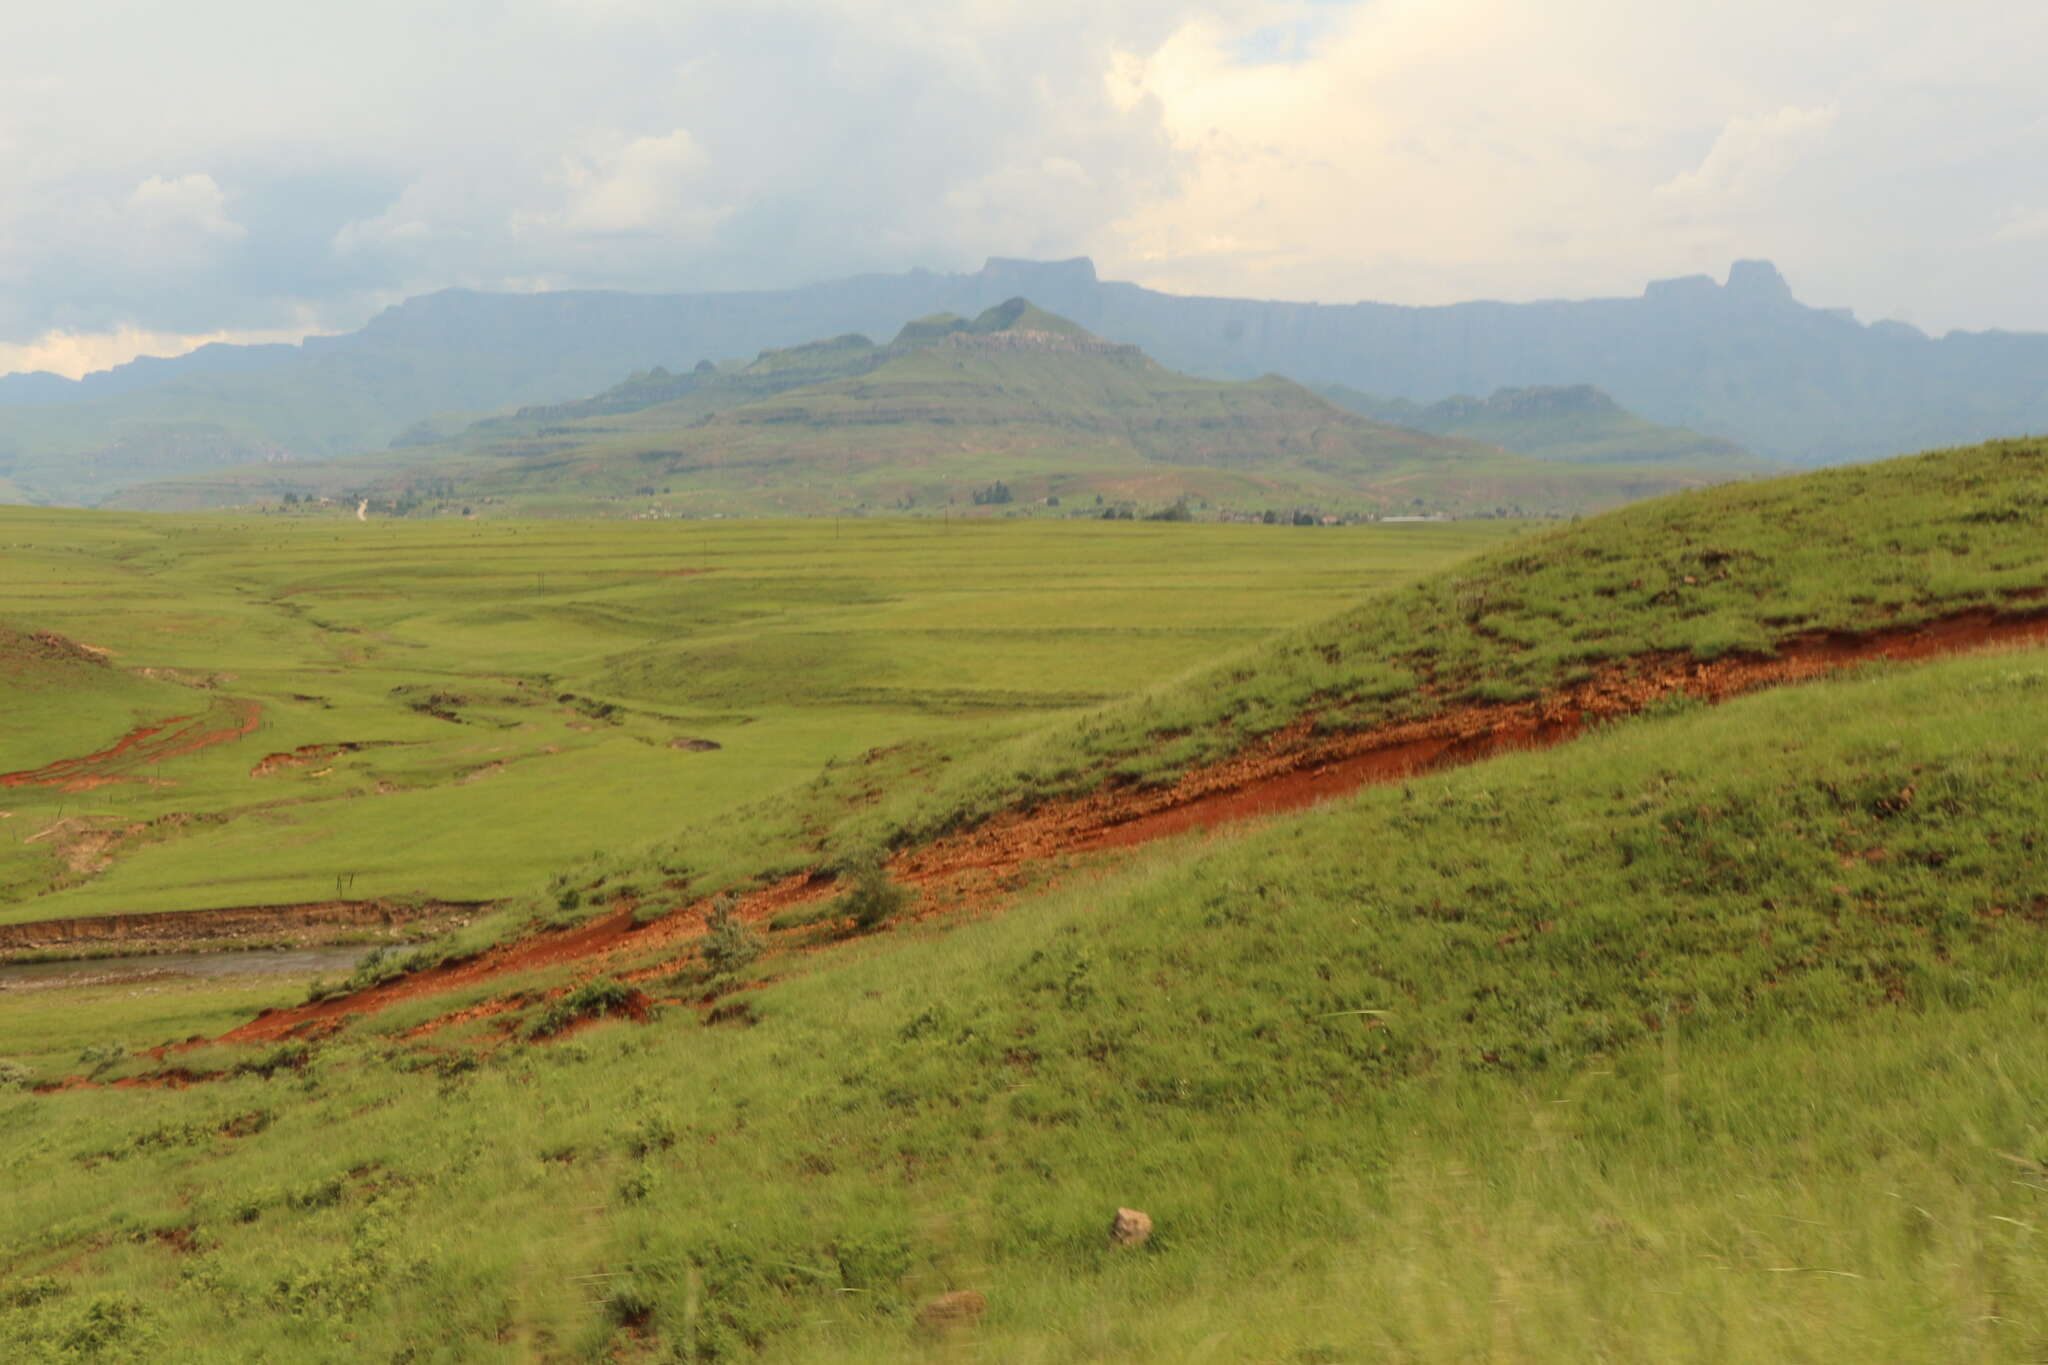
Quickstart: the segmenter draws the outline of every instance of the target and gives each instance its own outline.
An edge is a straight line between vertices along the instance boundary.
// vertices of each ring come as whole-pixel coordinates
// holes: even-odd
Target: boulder
[[[1152,1235],[1153,1223],[1149,1215],[1142,1211],[1128,1208],[1118,1208],[1110,1228],[1111,1241],[1120,1246],[1131,1247],[1141,1245]]]

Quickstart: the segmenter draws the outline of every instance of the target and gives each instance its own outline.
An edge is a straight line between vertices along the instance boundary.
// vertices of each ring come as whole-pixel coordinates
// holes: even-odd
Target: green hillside
[[[2048,1172],[2040,1031],[2048,652],[2040,647],[2047,444],[2009,444],[1687,495],[1528,537],[1160,689],[1003,746],[961,735],[835,763],[810,788],[700,823],[672,844],[567,868],[525,910],[565,927],[517,948],[266,1020],[234,1042],[153,1056],[103,1043],[221,1034],[249,1019],[249,992],[144,1000],[110,991],[34,1008],[0,997],[16,1089],[0,1093],[0,1151],[21,1192],[0,1214],[0,1340],[19,1358],[885,1360],[2033,1360],[2048,1329],[2048,1250],[2035,1233]],[[1017,844],[1067,794],[1169,792],[1184,772],[1458,712],[1498,723],[1608,701],[1571,744],[1393,780],[1316,810],[1131,852]],[[700,938],[701,896],[738,871],[769,878],[893,838],[904,878],[936,838],[1005,829],[1027,875],[982,880],[999,850],[863,933],[838,916],[771,930],[764,895],[742,903],[742,929]],[[1708,705],[1773,667],[1806,660],[1819,680]],[[1885,641],[1912,659],[1822,678],[1826,662]],[[1107,1234],[1120,1206],[1150,1215],[1150,1239],[1120,1247]]]
[[[129,490],[116,505],[164,510],[279,498],[285,492],[426,507],[697,515],[829,515],[989,506],[1063,516],[1124,509],[1144,516],[1182,503],[1216,517],[1267,514],[1567,514],[1714,479],[1708,471],[1569,468],[1525,459],[1486,445],[1384,425],[1346,412],[1277,376],[1231,384],[1167,371],[1135,348],[1102,341],[1018,298],[968,320],[947,313],[913,321],[885,348],[854,336],[766,354],[741,370],[641,375],[591,400],[481,423],[451,441],[325,464],[274,465]]]
[[[1687,492],[1525,538],[1218,665],[1064,727],[977,753],[940,753],[923,759],[924,780],[894,787],[833,828],[822,841],[806,820],[777,825],[786,867],[875,847],[904,848],[975,825],[1002,811],[1128,786],[1170,804],[1180,783],[1194,793],[1249,754],[1272,769],[1308,765],[1346,753],[1350,736],[1439,723],[1484,733],[1610,711],[1644,677],[1667,681],[1689,667],[1767,658],[1788,641],[1911,627],[1963,614],[2018,611],[2047,591],[2048,443],[2008,442],[1863,466]],[[676,847],[700,843],[689,831]]]
[[[1494,445],[1531,458],[1588,464],[1623,464],[1648,467],[1673,466],[1740,474],[1764,469],[1764,462],[1731,441],[1652,422],[1619,406],[1608,394],[1590,385],[1501,389],[1485,400],[1461,395],[1425,405],[1404,399],[1382,399],[1341,384],[1318,384],[1315,391],[1340,406],[1382,422]]]

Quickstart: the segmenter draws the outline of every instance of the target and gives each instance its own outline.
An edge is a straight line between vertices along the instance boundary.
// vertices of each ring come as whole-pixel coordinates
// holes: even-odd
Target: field
[[[534,855],[532,885],[449,939],[407,957],[366,956],[348,980],[0,992],[0,1154],[22,1191],[0,1217],[0,1343],[23,1359],[1445,1361],[1495,1359],[2029,1361],[2048,1353],[2048,1126],[2041,1119],[2048,715],[2046,444],[2009,443],[1669,499],[1495,545],[1437,569],[1318,560],[1317,573],[1372,575],[1343,610],[1312,611],[1310,579],[1237,618],[1185,600],[1186,584],[1226,580],[1227,539],[1100,568],[1107,551],[1017,619],[1097,623],[1106,642],[1150,621],[1187,652],[1156,668],[1092,645],[1061,671],[1052,647],[976,672],[935,640],[899,692],[873,695],[875,660],[827,671],[806,632],[849,650],[890,615],[882,587],[755,626],[767,662],[750,675],[730,633],[601,642],[548,681],[562,728],[604,705],[684,725],[758,699],[760,716],[898,717],[889,742],[839,738],[781,781],[583,856]],[[895,618],[983,640],[994,608],[1061,565],[1066,527],[1009,525],[954,562],[929,547],[944,528],[894,527],[918,546],[859,580],[816,571],[825,542],[785,549],[791,579],[853,593],[897,562]],[[367,559],[309,614],[358,628],[338,648],[488,649],[465,603],[418,621],[364,589]],[[450,681],[416,723],[518,711]],[[1107,1234],[1120,1206],[1150,1214],[1150,1240],[1120,1247]],[[592,579],[586,597],[674,590]],[[824,695],[768,686],[815,673]],[[595,532],[506,526],[507,538]]]
[[[920,737],[996,734],[1131,693],[1517,531],[1500,523],[1315,529],[1096,523],[433,523],[274,516],[158,518],[0,508],[0,619],[106,651],[107,667],[86,658],[16,661],[0,723],[0,772],[15,773],[112,748],[130,729],[178,716],[220,716],[219,732],[259,707],[252,734],[146,764],[115,759],[43,784],[0,787],[0,921],[374,898],[490,899],[530,891],[564,862],[595,850],[635,846],[809,779],[823,766]]]

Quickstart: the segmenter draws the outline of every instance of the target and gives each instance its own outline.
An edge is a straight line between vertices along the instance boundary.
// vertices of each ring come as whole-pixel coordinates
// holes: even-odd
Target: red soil
[[[67,791],[80,791],[116,782],[138,780],[136,769],[245,736],[256,729],[262,714],[261,705],[255,701],[231,699],[202,716],[177,716],[155,724],[136,728],[108,749],[76,758],[60,760],[36,769],[0,774],[0,787],[55,786]]]
[[[919,890],[926,906],[986,904],[1032,870],[1064,855],[1135,846],[1152,840],[1305,807],[1361,788],[1519,750],[1551,746],[1578,735],[1589,722],[1632,714],[1663,697],[1682,695],[1715,702],[1772,685],[1803,681],[1872,659],[1915,660],[1992,646],[2048,642],[2048,612],[2008,615],[1977,609],[1924,625],[1853,635],[1820,631],[1787,638],[1773,657],[1729,656],[1703,663],[1686,654],[1657,654],[1610,666],[1583,684],[1525,703],[1460,706],[1427,718],[1358,732],[1317,735],[1311,716],[1221,762],[1190,773],[1171,787],[1140,791],[1111,787],[1023,812],[1002,813],[976,829],[900,854],[890,864],[896,879]],[[636,928],[630,903],[620,902],[609,914],[573,929],[544,933],[343,998],[264,1014],[220,1038],[226,1043],[282,1039],[317,1025],[532,968],[600,959],[699,937],[708,903],[702,903]],[[759,924],[787,907],[821,900],[833,893],[831,876],[813,872],[738,899],[739,918]],[[638,981],[676,968],[680,958],[626,974]]]

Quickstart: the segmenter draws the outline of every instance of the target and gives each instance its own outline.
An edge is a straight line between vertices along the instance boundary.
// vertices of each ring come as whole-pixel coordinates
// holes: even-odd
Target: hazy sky
[[[861,270],[974,269],[986,255],[1094,256],[1103,274],[1181,292],[1413,303],[1637,294],[1645,281],[1769,256],[1804,300],[1928,328],[2048,328],[2048,4],[2027,0],[1400,0],[1187,4],[1148,0],[402,0],[137,0],[18,1],[0,13],[0,369],[80,370],[215,338],[260,339],[351,328],[403,296],[443,287],[709,289],[789,285]]]

